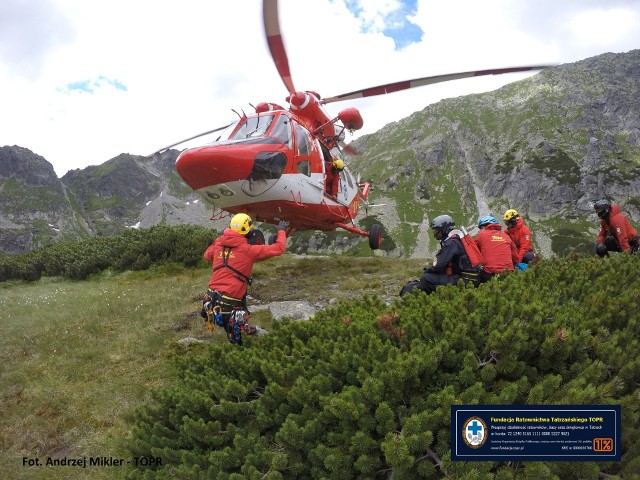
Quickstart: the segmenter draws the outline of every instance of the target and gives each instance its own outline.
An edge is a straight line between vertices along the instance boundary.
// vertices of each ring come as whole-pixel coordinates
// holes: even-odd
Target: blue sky
[[[208,0],[28,0],[5,0],[0,3],[0,145],[18,145],[29,149],[50,161],[60,177],[70,169],[100,164],[122,153],[145,155],[173,142],[222,125],[235,118],[231,109],[251,111],[250,103],[270,101],[285,105],[286,92],[269,55],[263,35],[261,1],[219,2]],[[296,89],[316,91],[326,97],[361,89],[430,75],[502,67],[571,62],[607,52],[624,52],[640,47],[640,0],[445,0],[280,0],[281,25]],[[360,109],[365,127],[351,138],[373,132],[441,99],[492,90],[524,77],[525,73],[463,80],[378,97],[328,105],[329,114],[347,106]]]
[[[376,27],[372,24],[377,20],[382,24],[381,30],[384,35],[394,40],[396,50],[402,49],[408,45],[422,41],[424,33],[420,26],[411,21],[411,17],[417,13],[418,2],[409,0],[393,2],[389,2],[386,10],[377,10],[376,17],[372,18],[367,15],[367,11],[361,1],[355,0],[347,0],[345,4],[348,10],[356,17],[360,20],[361,26],[360,30],[364,33]]]
[[[89,79],[77,81],[69,83],[64,87],[58,90],[62,93],[66,93],[83,92],[89,94],[93,94],[97,92],[97,90],[107,87],[107,88],[111,87],[124,92],[128,90],[126,86],[116,79],[110,79],[103,76],[100,76],[94,79]]]

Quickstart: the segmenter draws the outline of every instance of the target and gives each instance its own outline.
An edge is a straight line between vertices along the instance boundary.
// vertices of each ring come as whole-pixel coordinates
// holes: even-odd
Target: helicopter
[[[252,114],[237,113],[239,120],[159,149],[158,153],[190,140],[212,133],[222,132],[214,142],[185,150],[176,159],[176,171],[185,183],[213,207],[212,220],[218,220],[237,213],[246,213],[256,221],[271,224],[284,220],[289,222],[287,235],[306,230],[334,231],[339,228],[368,238],[370,248],[376,251],[381,245],[383,230],[381,225],[373,224],[368,231],[359,228],[355,221],[361,207],[371,208],[368,199],[372,184],[360,181],[345,163],[344,153],[350,147],[344,144],[345,131],[353,132],[363,127],[363,118],[355,107],[343,108],[335,117],[329,114],[323,106],[335,102],[379,95],[442,82],[471,77],[537,70],[548,66],[532,66],[501,68],[439,75],[382,85],[324,98],[314,91],[298,91],[294,86],[279,22],[277,0],[263,0],[263,15],[264,31],[272,59],[289,95],[285,98],[289,108],[270,102],[257,103]],[[259,231],[254,243],[264,243],[264,234]],[[335,174],[338,188],[330,188]]]

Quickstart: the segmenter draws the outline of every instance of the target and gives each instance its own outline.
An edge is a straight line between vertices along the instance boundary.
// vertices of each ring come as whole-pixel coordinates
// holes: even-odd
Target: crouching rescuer
[[[600,228],[595,249],[597,255],[601,257],[605,257],[609,256],[609,252],[623,252],[627,251],[633,254],[640,251],[640,239],[635,228],[631,224],[625,215],[622,214],[619,205],[613,205],[607,200],[599,200],[594,205],[594,209],[600,220]]]
[[[420,280],[414,280],[403,287],[400,293],[401,296],[416,289],[421,290],[429,294],[435,291],[438,286],[442,285],[455,284],[461,280],[466,283],[472,283],[475,287],[479,282],[479,275],[482,270],[482,255],[474,241],[463,228],[454,231],[455,223],[449,215],[440,215],[432,220],[430,226],[436,239],[440,242],[441,248],[437,253],[432,266],[425,269]]]
[[[252,219],[246,213],[239,213],[232,217],[229,227],[207,249],[204,254],[204,259],[212,264],[212,275],[208,285],[208,291],[203,300],[203,315],[208,323],[209,330],[213,330],[213,323],[223,327],[230,342],[234,344],[242,345],[242,330],[247,334],[255,334],[256,328],[249,325],[250,316],[246,300],[247,288],[252,282],[251,273],[255,262],[281,255],[286,251],[286,233],[289,223],[283,220],[277,226],[277,240],[272,245],[251,245],[248,240],[254,227]]]

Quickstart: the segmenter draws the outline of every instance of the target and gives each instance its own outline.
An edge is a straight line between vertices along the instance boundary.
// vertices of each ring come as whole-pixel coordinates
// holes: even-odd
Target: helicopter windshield
[[[291,139],[292,139],[290,122],[289,118],[285,115],[280,115],[277,120],[270,134],[271,136],[276,138],[282,141],[285,145],[291,146]]]
[[[240,140],[255,137],[264,136],[274,119],[274,115],[257,115],[255,116],[247,117],[243,124],[238,129],[228,140]]]

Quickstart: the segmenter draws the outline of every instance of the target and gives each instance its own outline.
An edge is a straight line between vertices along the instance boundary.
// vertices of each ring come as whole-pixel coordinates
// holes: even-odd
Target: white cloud
[[[626,40],[632,40],[634,35],[638,38],[638,28],[640,24],[640,12],[622,8],[605,9],[597,8],[581,12],[574,17],[568,26],[575,44],[603,48],[615,47],[618,43],[626,43]]]
[[[0,46],[0,145],[21,145],[48,159],[61,177],[68,169],[101,163],[121,153],[146,154],[175,141],[220,126],[235,117],[231,109],[251,111],[250,102],[272,101],[285,106],[286,91],[271,61],[263,36],[261,1],[234,2],[147,0],[34,0],[30,2],[7,0],[0,9],[19,19],[24,31],[0,29],[0,44],[21,45],[20,56]],[[422,42],[397,50],[392,39],[384,35],[380,19],[398,7],[396,0],[362,2],[364,17],[356,18],[341,0],[280,0],[281,24],[296,88],[317,91],[324,96],[332,96],[367,87],[434,74],[528,64],[570,62],[609,51],[622,52],[640,46],[639,0],[609,0],[606,7],[596,0],[537,1],[495,0],[483,3],[476,0],[419,0],[416,14],[410,19],[425,32]],[[360,134],[372,132],[442,98],[490,90],[525,76],[520,74],[457,81],[376,98],[328,105],[330,114],[350,105],[361,109],[365,125]],[[73,82],[94,82],[102,78],[92,92],[67,89]],[[45,25],[43,42],[25,43],[25,32],[38,33],[38,25]],[[119,82],[126,90],[109,82]]]

